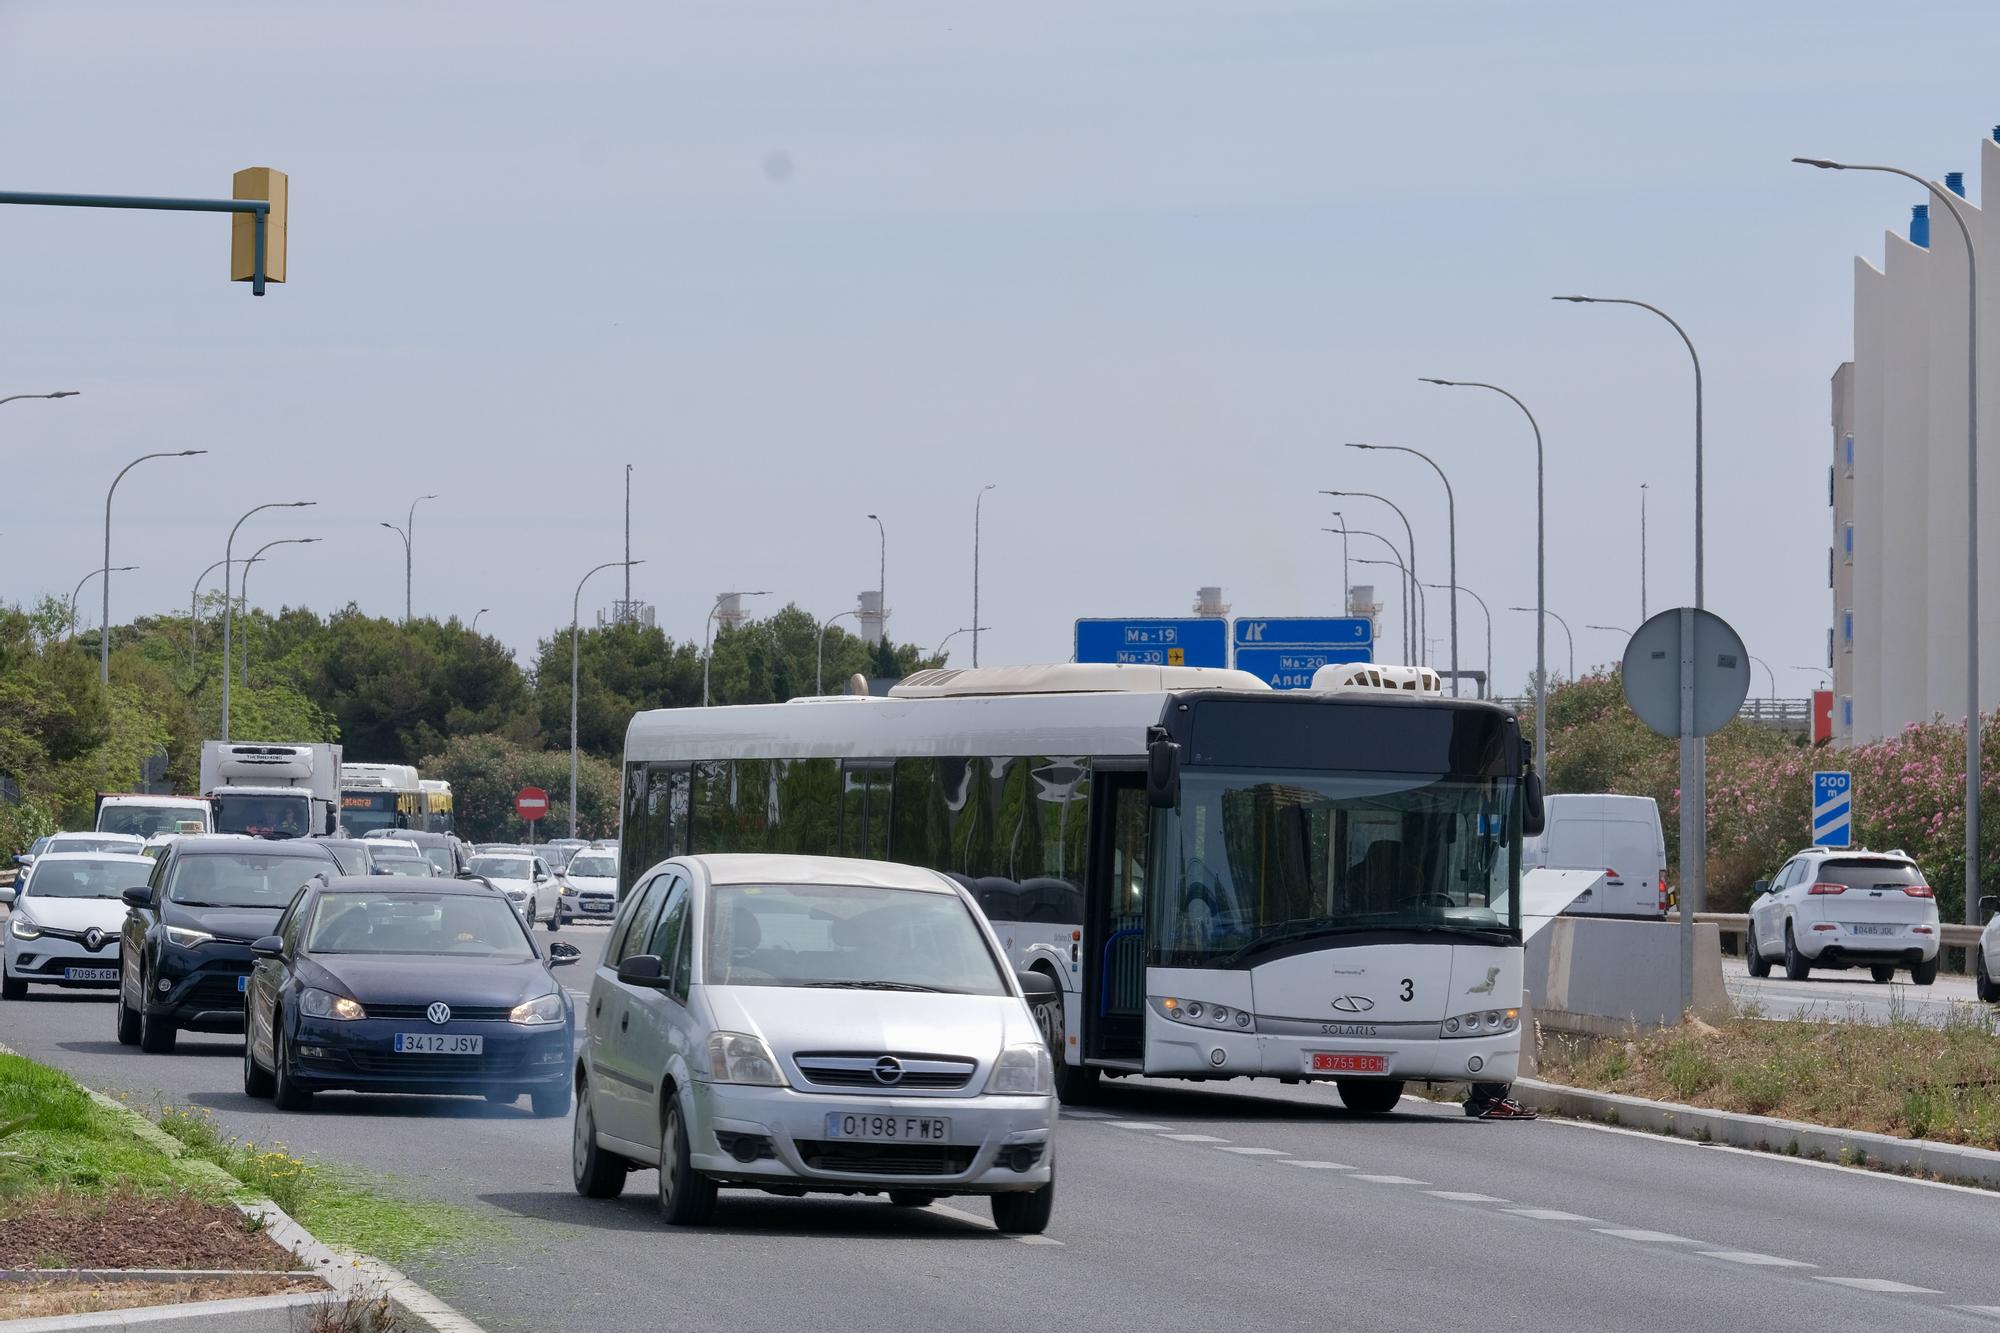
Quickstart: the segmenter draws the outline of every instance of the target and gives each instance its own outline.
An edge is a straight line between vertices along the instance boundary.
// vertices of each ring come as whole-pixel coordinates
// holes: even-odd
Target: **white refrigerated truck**
[[[202,792],[212,805],[215,832],[274,837],[298,837],[336,833],[339,826],[341,747],[333,744],[205,741],[203,745],[200,772]]]

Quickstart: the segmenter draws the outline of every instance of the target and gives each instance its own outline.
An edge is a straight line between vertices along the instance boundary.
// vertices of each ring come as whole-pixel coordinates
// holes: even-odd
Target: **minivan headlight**
[[[564,1017],[564,1008],[561,994],[551,993],[515,1006],[510,1012],[509,1018],[514,1024],[531,1025],[548,1025],[560,1023]]]
[[[10,932],[16,940],[31,941],[40,938],[42,932],[32,921],[17,913],[10,921]]]
[[[301,1010],[310,1017],[343,1021],[359,1020],[366,1017],[365,1009],[359,1002],[349,997],[336,995],[320,989],[308,988],[301,991]]]
[[[1003,1049],[990,1074],[985,1093],[993,1095],[1048,1095],[1054,1091],[1053,1061],[1045,1043],[1012,1046]]]
[[[785,1080],[766,1042],[755,1035],[730,1032],[717,1032],[710,1035],[708,1045],[711,1082],[768,1086],[784,1086]]]

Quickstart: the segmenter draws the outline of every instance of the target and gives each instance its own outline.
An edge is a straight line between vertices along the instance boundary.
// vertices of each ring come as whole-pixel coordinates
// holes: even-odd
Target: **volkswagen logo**
[[[87,951],[94,953],[100,951],[106,942],[105,932],[100,928],[92,927],[83,932],[82,941]]]
[[[894,1085],[899,1083],[904,1076],[904,1071],[900,1062],[894,1056],[884,1056],[875,1063],[873,1070],[874,1078],[883,1085]]]
[[[427,1020],[436,1025],[443,1025],[451,1020],[451,1011],[448,1005],[443,1002],[431,1002],[426,1011]]]
[[[1335,998],[1331,1003],[1332,1007],[1339,1011],[1358,1014],[1372,1010],[1374,1002],[1369,997],[1349,994]]]

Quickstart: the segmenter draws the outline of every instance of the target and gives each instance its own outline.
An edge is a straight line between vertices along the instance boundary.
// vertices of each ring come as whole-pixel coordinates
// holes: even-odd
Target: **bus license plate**
[[[64,979],[69,981],[90,982],[109,982],[119,980],[119,971],[115,968],[67,967],[64,971]]]
[[[827,1113],[825,1138],[858,1141],[940,1143],[949,1142],[949,1117]]]
[[[397,1053],[418,1054],[467,1055],[476,1056],[483,1054],[483,1035],[439,1033],[398,1033],[394,1036],[394,1049]]]
[[[1312,1068],[1314,1072],[1355,1073],[1382,1074],[1386,1072],[1386,1056],[1373,1054],[1314,1053],[1312,1057]]]

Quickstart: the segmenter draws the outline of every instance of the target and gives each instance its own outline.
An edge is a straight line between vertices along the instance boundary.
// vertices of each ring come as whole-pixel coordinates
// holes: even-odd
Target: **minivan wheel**
[[[535,1118],[557,1118],[569,1110],[571,1099],[571,1088],[566,1083],[557,1087],[531,1090],[529,1095],[531,1112]]]
[[[1786,977],[1791,980],[1801,981],[1810,979],[1811,964],[1798,950],[1792,925],[1788,922],[1785,927],[1784,942],[1784,964]]]
[[[141,1026],[140,1016],[125,1002],[122,987],[116,1005],[116,1033],[118,1044],[125,1046],[135,1046],[139,1041]]]
[[[697,1226],[706,1224],[713,1216],[717,1195],[716,1183],[692,1168],[686,1131],[676,1096],[669,1090],[663,1120],[657,1188],[660,1212],[665,1221],[675,1226]]]
[[[1099,1071],[1093,1066],[1071,1065],[1066,1062],[1066,1018],[1063,998],[1059,995],[1055,999],[1031,1005],[1032,1014],[1049,1050],[1054,1069],[1055,1089],[1060,1103],[1067,1105],[1086,1105],[1095,1100],[1099,1084]]]
[[[289,1041],[284,1034],[282,1015],[273,1012],[273,1048],[274,1060],[273,1083],[273,1102],[278,1109],[286,1111],[305,1111],[311,1107],[313,1092],[297,1084],[291,1068]]]
[[[1356,1080],[1342,1079],[1335,1081],[1337,1090],[1345,1106],[1352,1112],[1363,1115],[1384,1115],[1395,1111],[1403,1093],[1404,1082],[1400,1080]]]
[[[18,1000],[26,998],[29,984],[24,980],[18,979],[6,973],[4,955],[0,955],[0,997],[9,1000]]]
[[[1049,1182],[1038,1189],[1024,1192],[998,1193],[990,1196],[990,1206],[996,1230],[1004,1234],[1040,1234],[1046,1230],[1052,1215],[1055,1187],[1054,1163],[1052,1158]]]
[[[1873,980],[1877,983],[1889,984],[1894,978],[1896,970],[1894,964],[1875,964],[1870,966],[1870,973]]]
[[[624,1188],[629,1168],[625,1161],[606,1152],[596,1144],[596,1133],[587,1080],[579,1078],[575,1086],[576,1111],[573,1129],[572,1160],[574,1187],[579,1194],[591,1198],[610,1198],[618,1196]]]
[[[1750,976],[1756,978],[1767,978],[1771,971],[1771,961],[1763,956],[1758,946],[1754,924],[1746,928],[1744,953],[1746,969]]]
[[[255,1098],[271,1097],[273,1090],[273,1079],[270,1073],[257,1064],[254,1056],[251,1035],[246,1028],[243,1063],[243,1090],[246,1095]]]
[[[1983,948],[1975,948],[1975,988],[1977,996],[1980,1000],[1989,1003],[2000,1002],[2000,985],[1991,977]]]
[[[546,927],[549,933],[555,933],[559,931],[563,922],[563,912],[559,902],[547,920]]]
[[[140,1016],[138,1045],[142,1051],[148,1053],[171,1053],[176,1049],[177,1029],[171,1018],[142,1011]]]
[[[1920,961],[1911,965],[1911,983],[1920,986],[1929,986],[1934,984],[1939,970],[1942,957],[1942,950],[1940,953],[1928,960]]]

